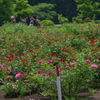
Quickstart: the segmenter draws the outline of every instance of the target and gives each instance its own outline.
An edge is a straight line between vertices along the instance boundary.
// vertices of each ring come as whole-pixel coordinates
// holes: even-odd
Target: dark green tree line
[[[8,21],[13,12],[12,0],[0,0],[0,20],[1,22],[6,21]]]
[[[77,7],[76,2],[73,0],[28,0],[30,5],[32,5],[33,6],[38,4],[39,3],[47,3],[56,4],[56,5],[55,9],[56,13],[61,14],[65,17],[67,17],[71,22],[72,17],[76,16],[77,14],[77,9],[76,11]]]

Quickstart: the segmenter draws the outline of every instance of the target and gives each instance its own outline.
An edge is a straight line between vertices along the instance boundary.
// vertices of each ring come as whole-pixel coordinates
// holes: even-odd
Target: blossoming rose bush
[[[87,77],[89,82],[90,72],[92,71],[96,77],[93,79],[100,79],[99,76],[100,70],[99,66],[100,58],[100,51],[99,44],[100,38],[99,40],[100,35],[98,35],[94,37],[92,37],[91,33],[87,34],[87,31],[83,28],[88,26],[83,25],[85,26],[80,25],[76,26],[77,25],[71,25],[71,28],[64,26],[59,27],[47,28],[34,29],[31,27],[27,27],[27,26],[20,28],[20,23],[18,27],[18,25],[14,26],[6,26],[0,27],[0,34],[1,32],[0,39],[0,64],[4,66],[2,67],[1,65],[0,72],[0,78],[4,83],[5,85],[10,84],[14,82],[15,90],[14,88],[15,93],[18,89],[19,92],[16,92],[20,94],[23,89],[24,86],[28,87],[25,89],[24,94],[26,90],[34,91],[38,91],[38,92],[43,94],[44,95],[55,94],[56,88],[55,84],[54,86],[56,80],[55,76],[55,66],[52,64],[55,62],[55,58],[57,60],[60,67],[61,75],[62,87],[63,94],[69,93],[75,93],[75,91],[74,90],[78,91],[77,87],[76,90],[75,87],[84,86],[86,78],[84,73],[86,72]],[[86,62],[87,65],[85,65],[85,59],[90,60],[91,58],[92,64],[97,65],[98,65],[98,69],[93,68],[90,71],[91,67],[91,62],[89,61]],[[78,35],[70,30],[73,30],[75,26],[78,31]],[[18,73],[23,74],[22,77],[16,78],[15,77],[16,73],[17,75]],[[22,87],[18,88],[21,84],[18,85],[17,81],[21,80]],[[67,88],[68,89],[64,90],[63,86]],[[19,28],[24,30],[17,30],[15,29],[20,29]],[[98,83],[100,82],[100,81],[94,81]],[[80,84],[78,81],[76,80],[80,80]],[[11,91],[8,88],[8,92]],[[87,66],[88,67],[83,67],[83,66]],[[99,28],[98,26],[98,30],[99,32]],[[96,73],[94,73],[95,71],[96,69]],[[71,90],[70,86],[72,86]],[[13,88],[11,88],[12,90],[13,92]],[[7,90],[7,88],[4,89]],[[79,77],[76,76],[81,76]],[[66,82],[68,81],[69,83]],[[25,84],[23,83],[26,82]],[[10,87],[9,85],[7,86]]]
[[[94,64],[91,63],[91,60],[87,59],[86,61],[75,62],[68,64],[70,65],[65,66],[64,70],[61,70],[61,77],[62,89],[62,93],[66,95],[67,94],[71,96],[72,95],[74,95],[78,93],[82,88],[83,87],[88,87],[92,85],[90,84],[94,79],[94,73],[96,73],[96,69],[98,68],[98,65]]]

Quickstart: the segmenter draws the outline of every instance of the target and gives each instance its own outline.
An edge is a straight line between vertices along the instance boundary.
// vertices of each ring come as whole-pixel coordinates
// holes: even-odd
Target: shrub
[[[84,19],[83,22],[91,22],[91,19],[88,17]]]
[[[60,24],[63,24],[68,22],[68,19],[65,17],[61,15],[58,15],[58,19]]]
[[[54,25],[54,22],[50,20],[43,20],[42,22],[41,20],[41,25],[44,26],[50,26]]]
[[[100,20],[95,20],[95,23],[100,23]]]

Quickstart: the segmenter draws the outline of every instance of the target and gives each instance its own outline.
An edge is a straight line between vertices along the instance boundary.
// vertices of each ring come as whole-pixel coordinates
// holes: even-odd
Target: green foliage
[[[100,23],[100,20],[95,20],[95,23]]]
[[[76,2],[73,0],[58,0],[60,1],[56,0],[28,0],[30,5],[34,6],[38,4],[39,3],[47,3],[48,4],[49,3],[57,5],[56,6],[56,8],[52,10],[58,13],[58,14],[62,14],[65,18],[66,16],[71,22],[71,18],[77,15],[76,6]],[[57,17],[53,19],[53,21],[58,23],[58,20],[56,20]],[[66,7],[66,5],[67,5],[67,6]],[[43,20],[44,20],[44,19],[43,18]]]
[[[56,78],[55,63],[58,63],[61,77],[61,81],[62,95],[66,98],[64,99],[69,98],[69,100],[74,100],[76,95],[81,89],[86,88],[92,86],[94,86],[94,82],[96,85],[100,83],[100,68],[96,69],[97,68],[92,68],[91,65],[96,65],[100,66],[100,38],[100,26],[96,24],[92,23],[78,24],[73,24],[71,23],[65,24],[59,27],[54,26],[48,27],[39,28],[29,27],[24,24],[20,23],[17,23],[13,25],[9,23],[8,23],[0,27],[1,38],[0,36],[0,82],[4,84],[4,88],[3,89],[7,94],[11,96],[17,95],[23,95],[26,93],[35,93],[33,92],[40,94],[44,96],[52,96],[56,97],[57,95]],[[15,74],[19,73],[23,74],[23,77],[15,78]],[[12,71],[7,70],[7,67],[10,67]],[[90,62],[86,62],[87,58]]]
[[[63,24],[68,22],[68,19],[61,15],[58,15],[58,19],[60,24]]]
[[[90,95],[93,95],[96,91],[96,89],[90,88],[88,88],[88,91]]]
[[[14,7],[14,15],[17,17],[26,17],[30,16],[33,12],[30,8],[29,10],[30,5],[29,5],[27,0],[15,0]]]
[[[39,19],[42,20],[46,20],[44,19],[48,20],[52,20],[56,17],[54,16],[57,16],[57,14],[54,10],[55,6],[55,4],[39,3],[38,5],[33,6],[29,7],[35,12],[32,14],[36,14]]]
[[[72,18],[72,21],[76,23],[83,23],[83,18],[82,14],[80,14],[77,16]]]
[[[10,16],[12,15],[13,8],[12,10],[12,0],[0,0],[0,21],[4,22],[5,21],[9,21],[10,20]]]
[[[50,26],[54,25],[54,22],[50,20],[42,20],[41,23],[42,26]]]
[[[86,18],[82,21],[87,22],[91,22],[92,20],[88,17],[89,18]]]
[[[78,3],[79,3],[77,6],[78,11],[82,14],[83,19],[86,18],[90,17],[88,18],[93,19],[95,15],[96,17],[99,13],[100,15],[100,11],[99,7],[100,3],[98,2],[93,2],[93,0],[92,1],[90,0],[83,0],[85,1],[81,0],[74,0]]]

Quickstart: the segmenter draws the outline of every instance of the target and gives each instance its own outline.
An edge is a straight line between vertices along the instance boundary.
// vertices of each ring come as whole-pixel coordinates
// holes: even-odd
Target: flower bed
[[[96,83],[98,85],[99,85],[100,67],[99,69],[100,63],[100,33],[100,29],[99,25],[93,24],[94,23],[90,24],[79,25],[69,24],[61,26],[57,26],[40,28],[39,29],[32,27],[27,27],[27,26],[20,23],[14,25],[6,24],[2,27],[0,29],[0,82],[3,84],[1,89],[5,91],[8,96],[23,95],[26,93],[36,93],[40,94],[44,96],[51,96],[56,97],[57,95],[56,78],[56,65],[60,66],[61,85],[63,97],[67,96],[70,97],[77,94],[78,92],[84,88],[94,87]]]

